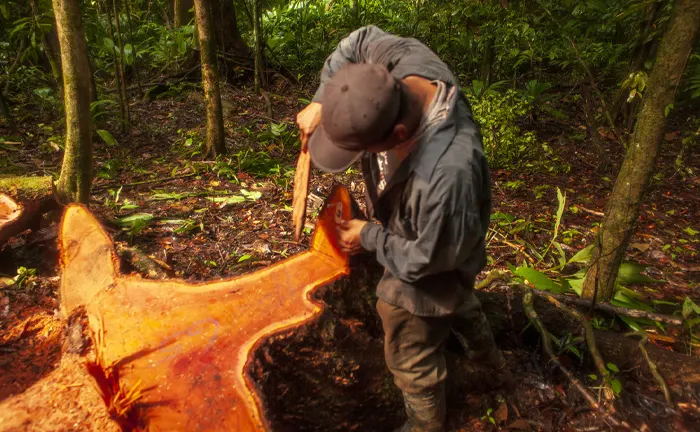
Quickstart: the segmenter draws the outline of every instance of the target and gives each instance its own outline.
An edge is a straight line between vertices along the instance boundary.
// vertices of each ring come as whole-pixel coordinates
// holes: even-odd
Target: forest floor
[[[95,175],[90,206],[120,248],[136,248],[151,258],[168,276],[192,280],[208,280],[250,272],[306,249],[313,226],[313,213],[301,244],[294,243],[291,222],[291,182],[298,149],[294,119],[308,93],[302,89],[280,88],[270,95],[271,105],[246,90],[223,89],[228,156],[214,162],[202,160],[201,145],[206,119],[200,93],[184,90],[153,101],[131,100],[131,131],[120,134],[118,122],[112,118],[100,127],[110,130],[118,143],[109,145],[95,137]],[[64,345],[65,319],[59,316],[57,230],[58,215],[43,221],[41,230],[14,237],[0,253],[0,422],[8,430],[22,430],[34,418],[80,411],[82,417],[72,419],[79,430],[108,430],[109,419],[96,394],[76,371]],[[600,130],[601,149],[593,145],[574,105],[562,97],[561,104],[571,106],[567,122],[544,119],[522,126],[533,131],[552,150],[515,169],[492,169],[494,222],[489,237],[489,263],[483,274],[528,261],[532,266],[551,240],[558,206],[557,187],[566,195],[566,204],[557,237],[567,258],[591,244],[607,198],[624,155],[624,149]],[[643,301],[665,313],[679,313],[684,298],[700,299],[700,153],[685,155],[684,164],[691,171],[679,172],[675,163],[685,131],[682,123],[669,125],[657,171],[643,205],[627,258],[648,267],[644,273],[662,283],[630,285]],[[594,413],[585,412],[571,389],[563,390],[561,380],[543,373],[535,349],[507,349],[508,362],[518,379],[517,388],[503,398],[501,392],[472,386],[474,391],[462,396],[463,408],[451,408],[451,430],[494,430],[501,428],[548,430],[596,430],[602,426]],[[12,138],[0,125],[0,173],[23,175],[57,174],[62,158],[56,141],[64,126],[47,112],[29,108],[18,122],[21,130]],[[697,430],[700,420],[698,389],[682,402],[684,408],[670,416],[662,407],[660,392],[652,387],[624,383],[619,415],[644,430]],[[322,199],[335,182],[347,185],[362,207],[364,185],[357,166],[345,173],[333,175],[313,171],[311,192]],[[364,335],[368,367],[377,373],[376,387],[387,386],[379,334]],[[401,418],[395,399],[390,414],[366,413],[357,416],[378,417],[374,420],[352,419],[346,421],[390,428]],[[689,336],[679,329],[667,327],[665,337],[675,343],[654,342],[670,350]],[[28,406],[21,398],[49,393],[55,395],[51,406]],[[21,266],[37,273],[18,285],[14,279]],[[623,331],[629,330],[620,319],[609,319],[601,325]],[[339,423],[321,430],[353,430],[349,423]],[[123,262],[122,271],[140,271],[129,262]],[[633,402],[628,395],[642,392]]]

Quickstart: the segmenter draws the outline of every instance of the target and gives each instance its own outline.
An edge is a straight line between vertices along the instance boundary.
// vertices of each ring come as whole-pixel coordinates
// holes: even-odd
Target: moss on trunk
[[[584,297],[591,298],[597,293],[597,298],[605,302],[612,298],[620,264],[623,258],[636,221],[641,203],[653,172],[666,124],[665,108],[674,101],[677,88],[684,70],[688,57],[697,38],[700,25],[700,3],[696,0],[678,0],[675,5],[671,22],[661,42],[656,60],[644,98],[644,103],[620,172],[606,206],[605,217],[598,235],[597,248],[593,261],[584,281],[583,292]]]
[[[202,75],[202,81],[204,92],[207,116],[207,125],[206,148],[207,155],[213,158],[218,154],[222,154],[226,151],[225,146],[222,108],[218,78],[215,35],[213,29],[210,0],[195,0],[194,5],[200,51],[200,56]]]
[[[65,152],[61,171],[57,186],[58,199],[62,202],[79,202],[87,204],[89,200],[92,177],[92,155],[90,99],[90,72],[85,39],[82,28],[82,21],[78,0],[53,0],[60,46],[62,65],[66,124]]]

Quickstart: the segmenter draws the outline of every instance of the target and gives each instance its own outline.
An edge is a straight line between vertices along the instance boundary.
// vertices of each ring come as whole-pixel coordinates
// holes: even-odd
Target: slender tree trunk
[[[599,232],[596,251],[593,262],[584,280],[583,295],[587,298],[596,297],[603,301],[609,301],[613,295],[619,267],[634,229],[634,225],[639,213],[639,208],[651,176],[663,137],[666,122],[665,108],[674,101],[676,92],[688,58],[698,35],[700,24],[700,2],[696,0],[676,0],[671,20],[661,42],[655,64],[652,71],[641,111],[624,161],[613,190],[606,206],[605,217]]]
[[[250,49],[246,44],[242,37],[238,27],[236,10],[233,0],[212,0],[212,6],[214,22],[217,38],[217,49],[226,53],[246,57],[251,57],[252,53]]]
[[[182,26],[183,17],[182,4],[182,0],[174,0],[173,5],[173,27],[178,28]]]
[[[266,83],[264,70],[263,41],[261,18],[261,7],[260,0],[254,0],[254,9],[253,13],[254,25],[254,39],[255,43],[254,50],[255,80],[255,91],[258,92],[266,87]]]
[[[193,7],[193,0],[174,0],[173,10],[174,16],[174,27],[178,28],[178,27],[186,25],[190,22],[192,16],[188,10]]]
[[[56,28],[56,21],[54,17],[52,25],[52,29],[47,33],[42,35],[44,52],[49,63],[53,77],[55,81],[57,89],[61,91],[61,69],[60,58]],[[30,0],[30,6],[34,20],[38,24],[41,13],[36,0]]]
[[[25,51],[27,47],[27,39],[22,37],[16,58],[10,66],[7,72],[6,76],[6,80],[4,85],[1,90],[4,94],[8,93],[10,85],[10,81],[9,77],[18,69],[20,65]]]
[[[137,85],[139,93],[139,96],[143,96],[143,91],[141,85],[140,76],[137,61],[136,43],[133,34],[132,25],[131,12],[129,4],[129,0],[124,0],[124,2],[127,19],[129,35],[129,39],[132,46],[133,64],[133,69],[136,76]]]
[[[119,103],[122,123],[124,125],[127,117],[126,110],[127,110],[126,105],[127,101],[124,97],[125,91],[122,90],[123,84],[121,78],[118,58],[116,50],[115,39],[115,35],[111,15],[110,4],[105,0],[105,9],[107,17],[108,27],[108,31],[110,38],[112,41],[112,54],[114,75],[117,86],[117,95]]]
[[[122,41],[119,14],[119,10],[117,7],[117,0],[113,0],[113,9],[115,21],[117,40],[120,52],[118,60],[119,75],[121,80],[122,97],[124,102],[125,118],[123,124],[123,132],[130,130],[130,116],[127,91],[127,84],[125,76],[124,63],[125,56],[123,40]]]
[[[8,124],[10,130],[13,134],[16,130],[16,127],[10,112],[9,107],[1,91],[0,92],[0,113],[6,120]]]
[[[200,48],[200,57],[202,73],[202,78],[207,114],[207,130],[206,145],[207,155],[213,158],[217,155],[225,153],[225,147],[222,108],[217,67],[216,43],[211,12],[211,0],[195,0],[195,16],[197,24],[198,37]]]
[[[65,152],[62,167],[57,186],[57,197],[62,203],[73,202],[89,203],[92,174],[92,153],[89,76],[90,72],[85,38],[82,27],[81,16],[78,0],[52,0],[55,14],[61,54],[66,124]]]

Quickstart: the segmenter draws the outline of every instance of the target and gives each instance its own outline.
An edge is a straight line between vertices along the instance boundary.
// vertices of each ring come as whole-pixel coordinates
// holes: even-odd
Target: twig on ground
[[[577,208],[582,211],[589,214],[600,217],[604,217],[606,215],[602,212],[597,211],[589,209],[588,209],[580,205],[576,205]]]
[[[621,427],[629,429],[629,425],[616,419],[612,414],[604,411],[591,393],[559,360],[553,351],[551,338],[549,333],[539,318],[534,308],[533,300],[534,298],[532,290],[527,290],[523,297],[523,306],[525,313],[529,320],[540,334],[542,339],[542,349],[549,358],[550,362],[563,373],[572,386],[582,395],[590,407],[600,412],[608,423],[616,427]]]
[[[154,179],[136,182],[124,184],[119,186],[124,189],[146,184],[159,183],[163,183],[175,180],[194,176],[199,173],[190,173],[188,174],[171,177]],[[93,189],[93,192],[101,192],[107,189],[110,185],[103,185]]]
[[[642,331],[632,332],[626,334],[626,336],[636,336],[640,337],[639,348],[648,364],[649,367],[652,374],[661,388],[664,395],[665,399],[669,406],[673,406],[673,403],[670,394],[669,390],[655,363],[651,359],[646,349],[646,344],[648,340],[648,335]]]

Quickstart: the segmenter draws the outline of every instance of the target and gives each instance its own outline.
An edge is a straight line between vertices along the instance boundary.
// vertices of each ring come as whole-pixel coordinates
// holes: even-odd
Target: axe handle
[[[293,218],[295,241],[298,242],[305,223],[307,200],[309,186],[311,161],[309,153],[304,141],[297,163],[294,179],[293,204],[292,218]],[[305,137],[301,140],[306,141]]]

